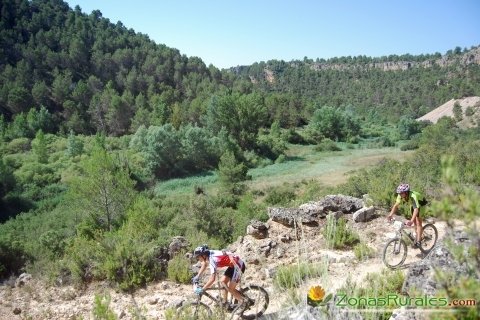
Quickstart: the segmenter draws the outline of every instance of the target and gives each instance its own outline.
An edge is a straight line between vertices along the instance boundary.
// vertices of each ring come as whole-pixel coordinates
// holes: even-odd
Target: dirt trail
[[[79,291],[70,286],[58,287],[46,287],[44,283],[33,279],[24,286],[13,288],[7,284],[0,285],[0,320],[40,319],[93,319],[92,312],[96,294],[108,292],[111,298],[110,307],[120,319],[138,319],[140,315],[148,319],[165,319],[165,308],[177,305],[183,300],[192,296],[192,287],[188,285],[181,285],[168,281],[164,281],[152,284],[130,295],[108,288],[104,283],[95,283],[83,291]],[[300,296],[306,295],[310,286],[319,284],[329,293],[335,293],[349,279],[361,285],[367,274],[386,269],[382,261],[382,249],[388,239],[394,236],[392,225],[386,222],[385,217],[382,215],[371,221],[364,223],[349,223],[359,234],[362,240],[376,251],[375,257],[362,261],[358,261],[351,250],[327,250],[324,245],[324,240],[318,227],[303,227],[301,240],[279,244],[284,253],[279,258],[273,253],[255,265],[250,264],[244,277],[246,283],[254,283],[265,287],[271,296],[271,303],[266,314],[273,314],[292,303],[291,292],[276,289],[268,273],[280,266],[295,264],[299,261],[309,261],[325,267],[324,276],[306,281],[295,292]],[[271,240],[289,233],[291,229],[273,222],[269,230]],[[405,266],[420,260],[419,250],[409,247]],[[435,222],[440,238],[445,234],[445,223]],[[248,241],[256,241],[261,244],[262,240],[249,239],[245,236],[242,243],[236,243],[232,247],[244,245]],[[407,272],[406,268],[402,271]]]

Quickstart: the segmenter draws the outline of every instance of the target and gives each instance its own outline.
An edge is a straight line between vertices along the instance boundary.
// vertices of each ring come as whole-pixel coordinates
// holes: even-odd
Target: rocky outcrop
[[[370,221],[374,216],[375,218],[375,207],[371,206],[372,207],[368,207],[362,208],[358,210],[354,213],[352,218],[354,222],[365,222]]]
[[[276,222],[288,227],[293,227],[298,223],[310,225],[313,225],[317,223],[317,218],[320,218],[315,214],[311,214],[302,210],[298,208],[268,208],[268,214],[272,221]]]
[[[248,226],[247,227],[247,235],[249,235],[257,239],[263,239],[268,237],[268,228],[267,224],[264,223],[257,220],[252,220]]]
[[[297,208],[268,208],[268,215],[273,221],[289,227],[293,227],[297,224],[315,225],[319,224],[320,219],[325,218],[329,213],[334,213],[337,218],[343,214],[351,214],[363,208],[363,200],[358,198],[342,195],[328,195],[319,201],[310,202],[303,204]]]
[[[190,244],[186,238],[182,236],[177,236],[175,237],[174,237],[169,245],[168,252],[169,256],[172,257],[175,255],[188,248]]]
[[[457,275],[468,275],[468,269],[465,264],[461,264],[455,259],[450,251],[443,241],[437,244],[433,250],[429,253],[427,257],[411,266],[408,272],[403,285],[402,292],[407,295],[410,292],[416,291],[428,296],[434,296],[439,288],[435,277],[437,271],[446,272]],[[472,244],[467,235],[463,233],[455,233],[452,235],[454,243],[462,243],[465,247],[465,251]]]

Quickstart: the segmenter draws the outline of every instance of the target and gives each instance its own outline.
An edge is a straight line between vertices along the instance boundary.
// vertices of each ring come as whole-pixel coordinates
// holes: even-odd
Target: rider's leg
[[[422,220],[418,214],[415,218],[414,223],[416,227],[416,241],[421,243],[423,230],[422,225]]]
[[[224,303],[228,302],[228,284],[230,280],[230,278],[223,276],[221,280],[222,284],[224,288],[222,291],[222,295],[223,301]]]
[[[227,289],[233,296],[235,298],[240,302],[243,302],[243,297],[240,292],[236,289],[236,287],[238,283],[233,281],[229,277],[224,275],[221,280],[225,285]],[[226,293],[224,297],[226,298]]]

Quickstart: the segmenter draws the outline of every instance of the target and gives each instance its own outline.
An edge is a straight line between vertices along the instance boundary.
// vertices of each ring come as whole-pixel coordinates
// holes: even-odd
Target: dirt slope
[[[452,99],[444,104],[433,110],[421,117],[416,120],[420,121],[425,120],[435,123],[442,117],[446,116],[447,117],[453,117],[453,109],[454,105],[458,102],[462,108],[463,114],[465,118],[465,113],[468,107],[472,107],[475,112],[474,116],[479,117],[480,111],[480,97],[474,96],[473,97],[469,97],[461,99]],[[468,127],[471,121],[465,121],[464,125]]]

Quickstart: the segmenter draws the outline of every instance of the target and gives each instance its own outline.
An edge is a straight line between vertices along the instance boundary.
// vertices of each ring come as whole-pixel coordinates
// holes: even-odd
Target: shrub
[[[24,252],[23,248],[20,248],[18,243],[3,243],[3,239],[0,243],[0,279],[5,278],[11,275],[17,274],[21,269],[31,258]]]
[[[459,183],[461,175],[461,169],[453,162],[453,158],[442,159],[442,176],[445,187],[442,191],[442,197],[441,201],[435,201],[431,204],[435,212],[440,212],[441,218],[447,220],[447,233],[451,235],[455,234],[458,220],[467,222],[463,231],[468,239],[464,242],[455,241],[449,236],[444,242],[452,255],[455,262],[462,265],[462,272],[456,272],[452,269],[437,270],[435,276],[439,289],[439,296],[447,297],[451,301],[455,299],[470,299],[480,296],[480,248],[478,244],[480,243],[480,235],[478,221],[480,214],[480,193],[477,187],[473,186],[463,185]],[[480,311],[478,297],[476,302],[477,306],[463,307],[459,306],[455,308],[455,318],[460,319],[480,319]],[[443,318],[448,319],[447,315]]]
[[[332,214],[327,217],[327,223],[323,230],[323,234],[325,238],[328,248],[341,249],[351,247],[355,244],[359,242],[359,237],[357,233],[349,229],[346,224],[346,220],[343,218],[336,220]]]
[[[354,246],[353,250],[356,258],[361,261],[370,258],[374,257],[375,253],[374,249],[373,249],[366,244],[362,242],[361,242]]]
[[[107,279],[112,281],[119,285],[120,289],[127,291],[135,289],[144,285],[148,282],[156,278],[160,271],[160,267],[155,256],[155,247],[153,243],[144,242],[138,239],[132,239],[127,235],[114,235],[105,239],[102,244],[104,250],[103,255],[98,263],[102,263],[99,267],[100,276],[105,275]]]
[[[290,202],[295,199],[296,195],[295,196],[295,191],[290,188],[286,185],[278,187],[274,187],[269,190],[267,195],[264,200],[267,204],[272,205],[286,205]]]
[[[192,276],[191,266],[189,260],[185,258],[183,254],[177,254],[168,262],[167,275],[168,279],[175,282],[180,283],[187,284],[191,282]]]
[[[378,297],[386,298],[390,295],[395,294],[400,295],[402,286],[404,281],[404,275],[402,270],[393,271],[384,269],[381,273],[368,273],[360,286],[349,278],[348,278],[343,287],[337,290],[337,295],[345,295],[348,297],[365,297],[369,298]],[[356,309],[370,309],[374,312],[363,312],[364,319],[389,319],[393,310],[399,306],[392,301],[381,309],[377,306],[369,306],[367,302],[361,302],[362,300],[358,298],[359,305],[355,306]]]
[[[315,148],[315,151],[321,152],[326,151],[340,151],[342,150],[335,142],[330,139],[326,138],[327,139],[323,139]]]
[[[414,140],[411,140],[406,143],[402,145],[400,149],[403,151],[414,150],[419,148],[419,144],[418,141]]]
[[[118,319],[114,312],[111,310],[110,305],[111,297],[107,294],[106,294],[102,296],[98,294],[96,294],[94,300],[94,306],[93,310],[94,318],[97,320],[114,320]]]
[[[274,284],[277,288],[282,289],[286,289],[297,288],[301,286],[305,280],[312,278],[320,277],[327,272],[327,268],[326,264],[313,263],[309,263],[299,262],[301,263],[285,266],[279,267],[275,275],[274,280]]]
[[[9,154],[21,153],[30,150],[31,146],[31,143],[30,139],[26,138],[16,138],[9,142],[6,147],[6,153]]]

